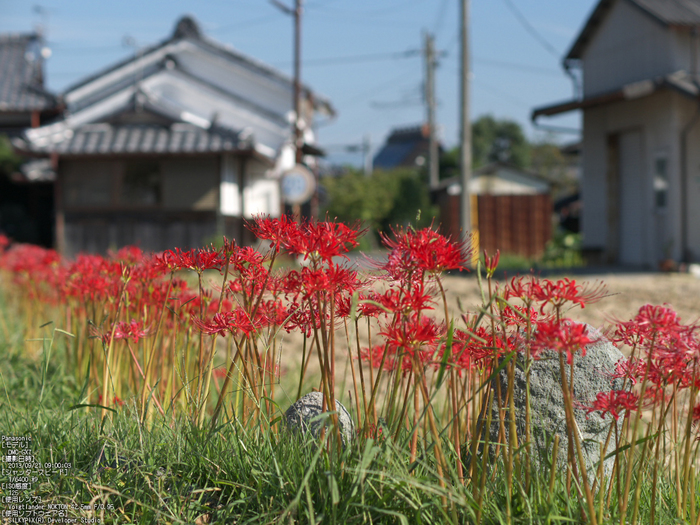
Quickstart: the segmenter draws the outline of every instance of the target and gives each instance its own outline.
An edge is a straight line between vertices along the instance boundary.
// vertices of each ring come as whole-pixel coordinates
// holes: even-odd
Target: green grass
[[[226,416],[217,431],[211,435],[182,418],[162,418],[157,414],[146,427],[139,422],[133,402],[128,402],[102,421],[96,408],[78,407],[87,395],[60,365],[60,339],[55,339],[51,359],[46,361],[49,340],[38,358],[30,356],[18,342],[2,343],[0,435],[31,436],[34,459],[41,463],[70,463],[72,468],[39,477],[31,492],[45,503],[64,504],[66,516],[80,518],[100,517],[104,523],[196,523],[264,523],[475,523],[478,506],[469,487],[459,483],[454,467],[447,474],[447,488],[440,488],[430,450],[421,450],[417,462],[410,462],[407,442],[357,440],[339,456],[329,455],[323,444],[288,433],[279,420],[268,427],[251,427]],[[565,487],[565,476],[556,474],[553,491],[549,491],[549,464],[544,460],[542,470],[532,472],[533,481],[528,490],[516,482],[511,499],[514,523],[580,523],[583,503]],[[482,523],[506,523],[506,481],[499,463],[489,466],[484,500],[481,505]],[[673,483],[663,479],[657,510],[658,523],[683,523],[674,520]],[[643,504],[650,489],[648,481],[641,488],[640,524],[649,511]],[[615,494],[610,509],[604,509],[605,523],[614,523]],[[456,465],[456,454],[443,442],[450,465]],[[10,481],[7,475],[0,477],[0,484]]]

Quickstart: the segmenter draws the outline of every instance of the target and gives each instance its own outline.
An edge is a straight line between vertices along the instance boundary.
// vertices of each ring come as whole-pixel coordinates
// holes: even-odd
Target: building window
[[[129,161],[125,163],[121,187],[121,197],[120,201],[122,205],[131,206],[153,206],[158,205],[161,201],[161,175],[158,161],[141,161]]]
[[[660,156],[655,159],[654,165],[653,184],[655,199],[655,205],[657,210],[661,210],[666,209],[668,198],[668,189],[669,185],[668,176],[668,159],[664,156]]]

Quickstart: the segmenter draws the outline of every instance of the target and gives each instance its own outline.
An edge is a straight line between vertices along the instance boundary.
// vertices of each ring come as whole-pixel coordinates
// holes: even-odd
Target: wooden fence
[[[522,255],[529,258],[537,257],[542,254],[547,243],[552,238],[552,203],[549,194],[529,195],[479,195],[477,201],[480,244],[480,251],[487,250],[491,255],[498,249],[503,253]],[[461,236],[460,221],[460,195],[449,195],[445,192],[439,192],[436,197],[441,213],[441,233],[457,238]]]

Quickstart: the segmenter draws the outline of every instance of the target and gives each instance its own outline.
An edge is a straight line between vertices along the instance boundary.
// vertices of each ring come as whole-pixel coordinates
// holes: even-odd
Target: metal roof
[[[27,111],[51,109],[56,105],[55,98],[43,89],[43,67],[42,44],[41,38],[35,34],[8,34],[0,36],[0,91],[0,111]]]
[[[617,102],[636,99],[650,95],[662,89],[672,89],[687,97],[696,98],[700,95],[700,90],[691,75],[685,71],[681,70],[671,74],[627,84],[616,90],[582,99],[575,99],[536,108],[531,112],[531,118],[533,122],[541,116],[552,116],[574,110],[585,109]]]
[[[85,125],[75,129],[59,128],[53,133],[48,133],[41,137],[35,137],[32,141],[16,139],[12,142],[18,150],[39,154],[56,153],[69,156],[124,154],[182,154],[231,152],[251,149],[250,143],[228,130],[213,128],[203,129],[193,125],[181,123],[174,123],[170,126],[140,124],[126,125],[115,125],[103,123]]]
[[[700,26],[700,1],[696,0],[623,0],[629,2],[662,24],[672,26],[685,26],[689,27]],[[588,44],[616,0],[600,0],[592,12],[567,55],[565,60],[580,59],[585,48]]]

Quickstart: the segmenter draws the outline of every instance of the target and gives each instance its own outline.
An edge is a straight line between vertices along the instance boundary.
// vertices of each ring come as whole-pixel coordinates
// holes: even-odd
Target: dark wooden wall
[[[479,195],[477,199],[480,243],[479,250],[483,253],[484,249],[493,255],[498,249],[503,253],[516,254],[530,258],[540,256],[552,235],[552,203],[549,194],[529,195]],[[436,196],[441,213],[441,232],[455,239],[460,238],[460,195],[449,195],[444,191]]]
[[[80,252],[95,253],[105,253],[109,249],[116,249],[128,245],[135,245],[147,252],[157,252],[178,247],[183,250],[201,247],[220,238],[222,234],[241,243],[241,220],[237,217],[217,217],[216,212],[204,211],[122,211],[86,212],[67,212],[65,221],[66,255],[71,257]],[[245,243],[252,242],[252,234],[245,229]]]

